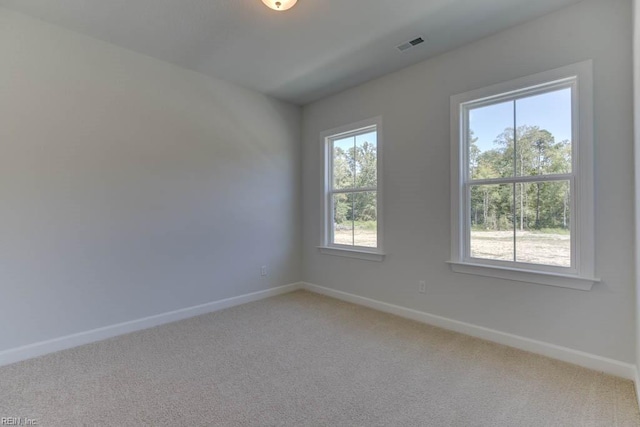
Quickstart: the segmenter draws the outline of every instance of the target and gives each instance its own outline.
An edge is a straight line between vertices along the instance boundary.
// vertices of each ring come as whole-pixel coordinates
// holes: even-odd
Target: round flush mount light
[[[278,11],[284,11],[289,9],[293,7],[297,2],[297,0],[262,0],[263,3],[270,8],[275,10]]]

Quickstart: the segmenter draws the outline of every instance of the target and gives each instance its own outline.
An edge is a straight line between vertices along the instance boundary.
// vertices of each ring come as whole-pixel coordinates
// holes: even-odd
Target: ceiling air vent
[[[403,52],[405,52],[410,49],[425,42],[425,38],[421,36],[402,44],[398,46],[397,45],[397,49]]]

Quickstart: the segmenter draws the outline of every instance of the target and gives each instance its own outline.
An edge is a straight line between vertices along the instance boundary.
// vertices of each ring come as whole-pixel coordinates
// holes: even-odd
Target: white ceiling
[[[206,74],[227,80],[297,104],[304,104],[422,60],[439,53],[579,1],[571,0],[300,0],[294,8],[286,12],[275,12],[264,6],[260,0],[0,0],[1,5],[90,36]],[[427,42],[403,54],[394,47],[419,35],[426,36]]]

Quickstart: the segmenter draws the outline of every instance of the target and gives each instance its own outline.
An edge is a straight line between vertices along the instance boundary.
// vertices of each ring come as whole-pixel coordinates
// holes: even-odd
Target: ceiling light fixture
[[[262,2],[270,8],[275,10],[278,11],[284,11],[289,9],[293,7],[297,2],[297,0],[262,0]]]

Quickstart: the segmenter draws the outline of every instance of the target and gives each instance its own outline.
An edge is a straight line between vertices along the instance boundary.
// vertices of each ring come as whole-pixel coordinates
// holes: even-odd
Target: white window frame
[[[373,261],[383,261],[385,254],[383,250],[383,187],[382,183],[383,173],[383,145],[382,118],[379,116],[322,132],[320,136],[322,167],[321,192],[322,196],[321,203],[321,243],[318,247],[321,253]],[[331,148],[333,141],[344,138],[370,132],[376,130],[377,136],[377,184],[376,188],[363,188],[354,189],[354,192],[363,191],[377,191],[377,248],[335,244],[333,240],[333,194],[344,191],[332,191],[333,181],[333,169]]]
[[[593,130],[593,92],[592,61],[583,62],[457,95],[451,96],[451,197],[452,221],[451,225],[452,239],[450,264],[453,271],[463,273],[583,290],[590,290],[595,282],[600,282],[595,276],[594,219],[594,153]],[[470,180],[468,176],[467,123],[469,109],[556,90],[572,87],[572,170],[570,174],[550,176],[519,177],[491,180],[473,180],[473,184],[501,184],[525,181],[538,182],[560,178],[570,182],[571,200],[571,267],[560,267],[525,263],[513,261],[502,261],[474,258],[470,257],[470,231],[469,204]]]

